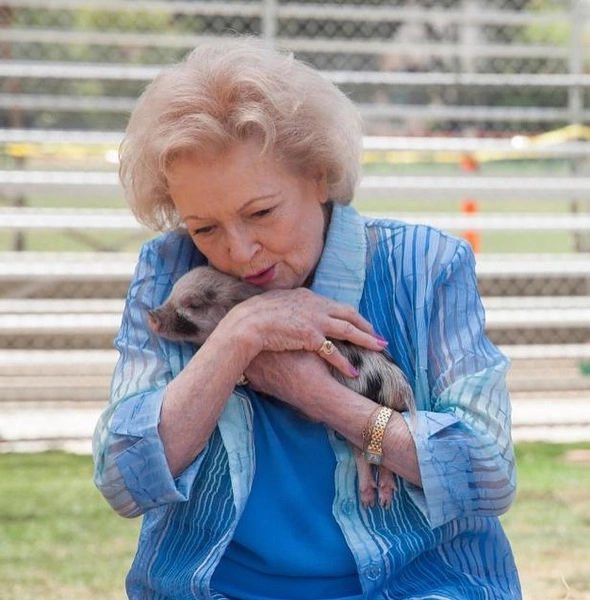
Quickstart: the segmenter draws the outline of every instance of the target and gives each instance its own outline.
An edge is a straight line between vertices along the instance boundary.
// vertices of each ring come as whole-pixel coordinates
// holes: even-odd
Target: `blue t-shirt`
[[[251,492],[233,538],[213,576],[212,588],[239,600],[318,600],[363,598],[356,565],[332,512],[335,489],[334,477],[335,457],[324,426],[303,418],[285,404],[269,399],[253,399],[256,469]]]

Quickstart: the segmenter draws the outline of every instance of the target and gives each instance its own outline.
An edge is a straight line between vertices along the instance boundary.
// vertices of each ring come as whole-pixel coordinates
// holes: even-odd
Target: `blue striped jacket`
[[[515,464],[510,429],[510,404],[505,381],[509,360],[486,338],[484,313],[477,287],[473,255],[468,244],[433,228],[394,221],[363,218],[352,208],[336,205],[312,290],[356,307],[389,342],[388,351],[412,382],[419,414],[412,426],[424,488],[403,482],[391,509],[363,509],[358,502],[355,462],[347,442],[330,431],[330,439],[336,458],[334,514],[357,563],[364,597],[369,600],[520,599],[519,581],[510,546],[497,517],[510,507],[515,493]],[[224,596],[210,589],[209,582],[247,500],[254,469],[252,411],[248,394],[238,387],[230,399],[206,448],[178,478],[171,477],[157,429],[165,385],[181,371],[194,352],[193,346],[170,343],[154,335],[146,324],[146,310],[161,304],[180,275],[204,261],[185,232],[173,232],[147,243],[142,249],[115,344],[121,354],[112,381],[111,401],[97,424],[94,438],[95,482],[112,507],[124,517],[144,516],[137,553],[126,582],[131,600],[219,599]]]

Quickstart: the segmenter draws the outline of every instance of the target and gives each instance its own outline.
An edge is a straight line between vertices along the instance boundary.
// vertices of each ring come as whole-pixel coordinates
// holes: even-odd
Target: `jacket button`
[[[381,573],[381,568],[377,564],[373,564],[371,565],[365,569],[365,574],[366,578],[373,581],[378,579],[380,577]]]
[[[355,504],[353,500],[349,499],[346,499],[342,501],[341,505],[341,509],[343,513],[343,514],[348,515],[346,516],[351,515],[354,509]]]

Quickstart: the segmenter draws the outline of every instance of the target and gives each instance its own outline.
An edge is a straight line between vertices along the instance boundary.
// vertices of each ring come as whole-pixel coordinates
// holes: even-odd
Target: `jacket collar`
[[[353,207],[338,204],[334,204],[326,238],[325,247],[315,272],[311,289],[315,292],[343,304],[351,305],[358,310],[363,291],[366,273],[366,241],[364,220]]]

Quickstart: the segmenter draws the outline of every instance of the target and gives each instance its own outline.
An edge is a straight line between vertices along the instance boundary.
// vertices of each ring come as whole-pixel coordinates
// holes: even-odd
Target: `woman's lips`
[[[250,275],[244,278],[247,282],[257,286],[262,286],[269,283],[274,279],[275,275],[275,265],[267,269],[262,270],[252,275]]]

